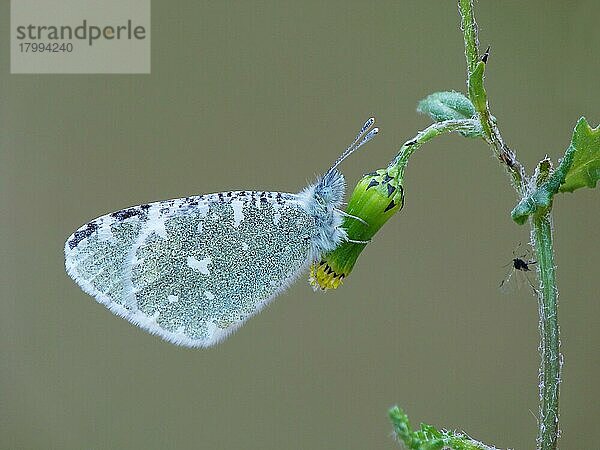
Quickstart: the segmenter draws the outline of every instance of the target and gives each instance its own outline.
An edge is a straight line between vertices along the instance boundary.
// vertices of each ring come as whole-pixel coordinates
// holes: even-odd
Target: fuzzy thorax
[[[343,175],[336,170],[332,170],[319,178],[315,184],[310,185],[299,193],[298,197],[306,211],[315,219],[316,231],[311,240],[311,260],[318,260],[322,255],[335,249],[342,242],[347,239],[346,231],[342,228],[343,218],[338,208],[342,203],[345,191],[345,181]]]

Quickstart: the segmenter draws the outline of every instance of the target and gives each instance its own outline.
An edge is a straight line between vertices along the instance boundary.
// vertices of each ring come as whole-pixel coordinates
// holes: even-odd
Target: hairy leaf
[[[461,93],[452,91],[452,92],[445,91],[431,94],[427,97],[419,102],[417,109],[418,112],[428,114],[436,121],[470,119],[475,115],[475,110],[471,102],[466,96]]]
[[[468,98],[461,93],[452,91],[452,92],[445,91],[433,93],[419,102],[417,109],[418,112],[429,115],[435,122],[441,122],[451,120],[460,120],[471,119],[476,113],[474,106]],[[459,131],[463,136],[470,137],[476,137],[481,135],[479,128],[472,131]]]
[[[488,446],[473,439],[463,434],[445,430],[438,430],[433,426],[426,424],[421,424],[419,429],[415,431],[412,428],[407,415],[403,410],[396,406],[389,411],[389,415],[393,425],[395,433],[408,449],[413,450],[440,450],[444,449],[461,450],[498,450],[493,447]]]
[[[600,176],[600,127],[591,128],[585,118],[582,117],[575,127],[571,143],[567,149],[559,165],[553,173],[546,177],[546,181],[540,184],[536,182],[537,188],[519,202],[511,213],[512,219],[519,224],[524,224],[529,216],[543,213],[551,207],[554,195],[558,192],[572,192],[577,189],[586,186],[594,188]]]

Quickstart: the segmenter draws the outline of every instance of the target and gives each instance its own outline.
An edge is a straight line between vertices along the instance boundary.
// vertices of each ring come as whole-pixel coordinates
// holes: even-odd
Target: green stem
[[[539,408],[539,427],[537,441],[537,447],[541,450],[556,450],[559,430],[559,396],[560,374],[562,360],[559,347],[560,343],[557,304],[558,292],[556,288],[552,233],[552,219],[550,211],[537,216],[531,220],[533,244],[536,252],[540,287],[539,292],[540,343],[541,363],[539,378],[540,403]]]
[[[495,155],[505,166],[507,171],[511,177],[511,181],[518,194],[522,196],[526,193],[526,174],[524,168],[517,158],[514,152],[505,144],[495,119],[491,113],[483,83],[484,72],[487,58],[479,58],[477,31],[473,8],[473,0],[459,0],[459,9],[461,16],[461,29],[463,30],[465,50],[468,72],[467,81],[469,96],[477,111],[481,124],[484,139],[491,148]]]
[[[464,36],[465,54],[467,62],[468,78],[474,70],[479,58],[478,50],[477,27],[474,17],[472,0],[459,0],[459,8],[461,15],[461,27]]]
[[[537,444],[539,450],[556,450],[559,427],[559,413],[558,404],[561,362],[559,350],[559,332],[557,312],[557,294],[553,254],[551,208],[551,203],[544,212],[536,215],[530,220],[532,239],[538,263],[539,284],[539,318],[541,363],[539,376],[540,380],[540,414]],[[504,143],[495,119],[490,112],[486,94],[483,84],[483,79],[487,58],[479,59],[477,33],[472,0],[458,0],[461,17],[461,25],[463,30],[468,71],[468,80],[469,96],[478,113],[484,138],[498,159],[503,163],[511,177],[512,184],[520,197],[525,198],[527,194],[527,178],[525,170],[513,151]]]
[[[456,131],[468,133],[472,132],[478,128],[478,122],[471,119],[460,120],[448,120],[434,123],[425,129],[421,131],[412,139],[405,142],[400,149],[397,155],[392,161],[388,167],[387,171],[389,175],[397,179],[402,186],[405,169],[411,156],[420,146],[438,136],[444,134]]]

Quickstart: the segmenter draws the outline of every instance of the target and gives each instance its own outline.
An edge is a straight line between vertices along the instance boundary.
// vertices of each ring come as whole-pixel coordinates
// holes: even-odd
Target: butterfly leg
[[[371,240],[364,241],[360,240],[358,240],[348,239],[350,238],[346,239],[347,242],[359,244],[367,244],[371,242]]]
[[[340,213],[343,216],[354,219],[358,221],[367,226],[368,226],[368,223],[364,220],[361,218],[350,214],[344,211],[335,209],[337,210],[336,211]]]

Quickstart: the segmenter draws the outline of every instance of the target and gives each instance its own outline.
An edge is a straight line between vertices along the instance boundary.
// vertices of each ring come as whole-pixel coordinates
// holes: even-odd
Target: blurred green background
[[[117,318],[74,285],[63,269],[63,242],[70,233],[92,218],[136,203],[224,190],[253,188],[296,192],[330,165],[351,140],[364,119],[375,114],[382,135],[342,165],[351,186],[365,172],[384,166],[403,142],[429,123],[415,112],[416,101],[436,90],[464,90],[465,67],[457,8],[454,1],[319,2],[152,2],[152,73],[148,75],[9,75],[9,1],[0,2],[0,22],[6,44],[0,47],[0,155],[2,266],[0,314],[0,449],[396,449],[386,410],[398,402],[414,420],[462,430],[497,447],[534,448],[536,431],[538,354],[537,305],[526,288],[506,296],[497,289],[517,244],[528,240],[528,228],[515,226],[508,215],[516,200],[501,169],[483,142],[447,135],[420,149],[407,168],[405,208],[375,237],[340,290],[315,295],[303,279],[223,344],[209,350],[189,350],[170,345]],[[598,1],[476,2],[481,46],[493,45],[487,72],[487,91],[505,138],[529,168],[547,153],[556,160],[566,148],[577,119],[585,114],[593,126],[600,122]],[[564,371],[561,395],[563,449],[597,448],[596,425],[600,415],[597,259],[600,191],[584,189],[555,201],[555,224]]]

